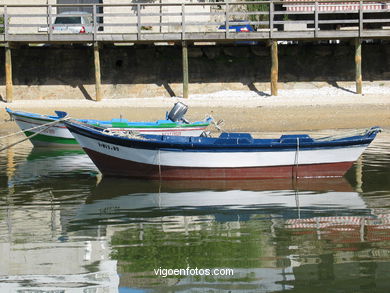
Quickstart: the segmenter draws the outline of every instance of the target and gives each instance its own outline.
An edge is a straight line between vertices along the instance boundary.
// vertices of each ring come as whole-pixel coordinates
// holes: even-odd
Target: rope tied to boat
[[[0,137],[0,140],[3,139],[14,136],[15,135],[22,134],[29,131],[41,128],[41,127],[50,126],[57,124],[59,121],[59,120],[63,121],[63,120],[60,119],[69,119],[71,118],[69,117],[65,116],[67,117],[61,118],[58,120],[53,121],[47,123],[32,127],[28,129],[26,129],[19,131],[3,136]]]
[[[374,133],[380,132],[383,130],[379,127],[371,127],[371,128],[352,130],[341,134],[337,134],[325,137],[314,139],[317,141],[328,141],[346,138],[352,136],[368,136]]]
[[[224,124],[225,123],[223,119],[221,119],[216,122],[212,115],[207,115],[207,116],[206,120],[210,120],[210,124],[211,124],[220,132],[224,133],[226,132],[222,127]],[[210,134],[205,132],[204,136],[209,137],[210,137]]]
[[[299,158],[299,138],[297,138],[297,145],[295,154],[294,163],[295,171],[292,175],[294,179],[297,179],[298,177]]]
[[[0,149],[0,152],[12,147],[27,140],[32,138],[48,129],[53,126],[64,121],[71,119],[71,117],[67,116],[64,117],[57,120],[27,129],[1,137],[0,138],[1,139],[2,139],[13,136],[18,134],[37,129],[42,128],[42,129],[36,132],[31,135],[24,138],[8,145]]]
[[[142,140],[148,140],[148,139],[141,135],[138,131],[128,130],[112,130],[111,128],[107,128],[103,130],[102,133],[112,136],[122,137],[126,138]]]

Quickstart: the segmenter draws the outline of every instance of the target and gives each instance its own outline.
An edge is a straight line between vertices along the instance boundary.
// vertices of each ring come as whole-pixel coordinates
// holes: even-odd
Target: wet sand
[[[0,134],[8,133],[19,130],[14,122],[8,121],[9,117],[5,110],[5,106],[15,110],[47,114],[53,114],[55,110],[64,110],[72,117],[77,118],[110,119],[121,116],[132,121],[151,121],[165,118],[165,114],[178,99],[190,106],[185,118],[191,121],[201,120],[210,114],[217,120],[221,119],[225,122],[223,128],[227,131],[269,132],[282,131],[293,131],[335,129],[365,128],[373,126],[390,127],[390,94],[388,95],[370,95],[340,99],[336,102],[329,97],[316,97],[316,99],[284,99],[280,98],[272,100],[263,99],[259,100],[248,99],[240,100],[230,100],[190,99],[186,100],[174,98],[154,99],[125,99],[121,101],[105,100],[101,102],[85,101],[16,101],[10,104],[0,103]]]

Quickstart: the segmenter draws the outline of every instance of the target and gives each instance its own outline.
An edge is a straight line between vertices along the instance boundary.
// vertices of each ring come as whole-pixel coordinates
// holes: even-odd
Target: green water
[[[220,181],[153,182],[108,178],[102,178],[92,163],[82,151],[64,150],[33,149],[28,142],[0,154],[0,292],[262,292],[390,292],[390,131],[386,130],[378,137],[344,178],[328,178],[304,180]],[[229,269],[233,271],[233,275],[156,275],[156,269],[200,270]]]

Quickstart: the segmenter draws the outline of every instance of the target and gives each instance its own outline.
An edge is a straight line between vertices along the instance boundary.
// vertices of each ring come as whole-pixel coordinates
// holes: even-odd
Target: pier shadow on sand
[[[259,91],[253,83],[254,82],[250,83],[247,85],[249,89],[249,90],[254,92],[258,95],[264,97],[270,97],[271,95],[262,91]]]
[[[172,88],[170,86],[167,82],[163,82],[162,84],[170,96],[171,97],[176,97],[176,95]]]
[[[340,89],[349,93],[357,94],[355,93],[357,92],[348,89],[344,87],[339,86],[336,81],[328,81],[329,84],[334,87],[338,89]]]
[[[78,84],[77,87],[78,87],[85,98],[86,99],[92,101],[94,100],[82,84]]]

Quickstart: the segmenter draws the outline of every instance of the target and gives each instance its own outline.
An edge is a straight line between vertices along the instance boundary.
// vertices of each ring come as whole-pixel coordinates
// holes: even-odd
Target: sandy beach
[[[374,126],[390,127],[390,87],[366,86],[363,95],[353,94],[353,86],[340,88],[330,87],[303,89],[292,89],[280,90],[278,96],[271,96],[264,92],[244,91],[222,91],[209,94],[190,95],[189,100],[176,97],[134,98],[104,99],[100,102],[85,100],[16,100],[12,103],[0,103],[0,133],[7,133],[18,130],[16,124],[10,120],[5,108],[52,115],[54,110],[62,110],[68,112],[71,117],[81,118],[109,119],[121,116],[133,121],[151,121],[164,118],[166,113],[178,100],[190,106],[186,118],[192,121],[202,119],[211,114],[216,120],[223,119],[225,123],[223,128],[227,131],[253,131],[257,132],[278,131],[294,131],[309,130],[362,128]]]

